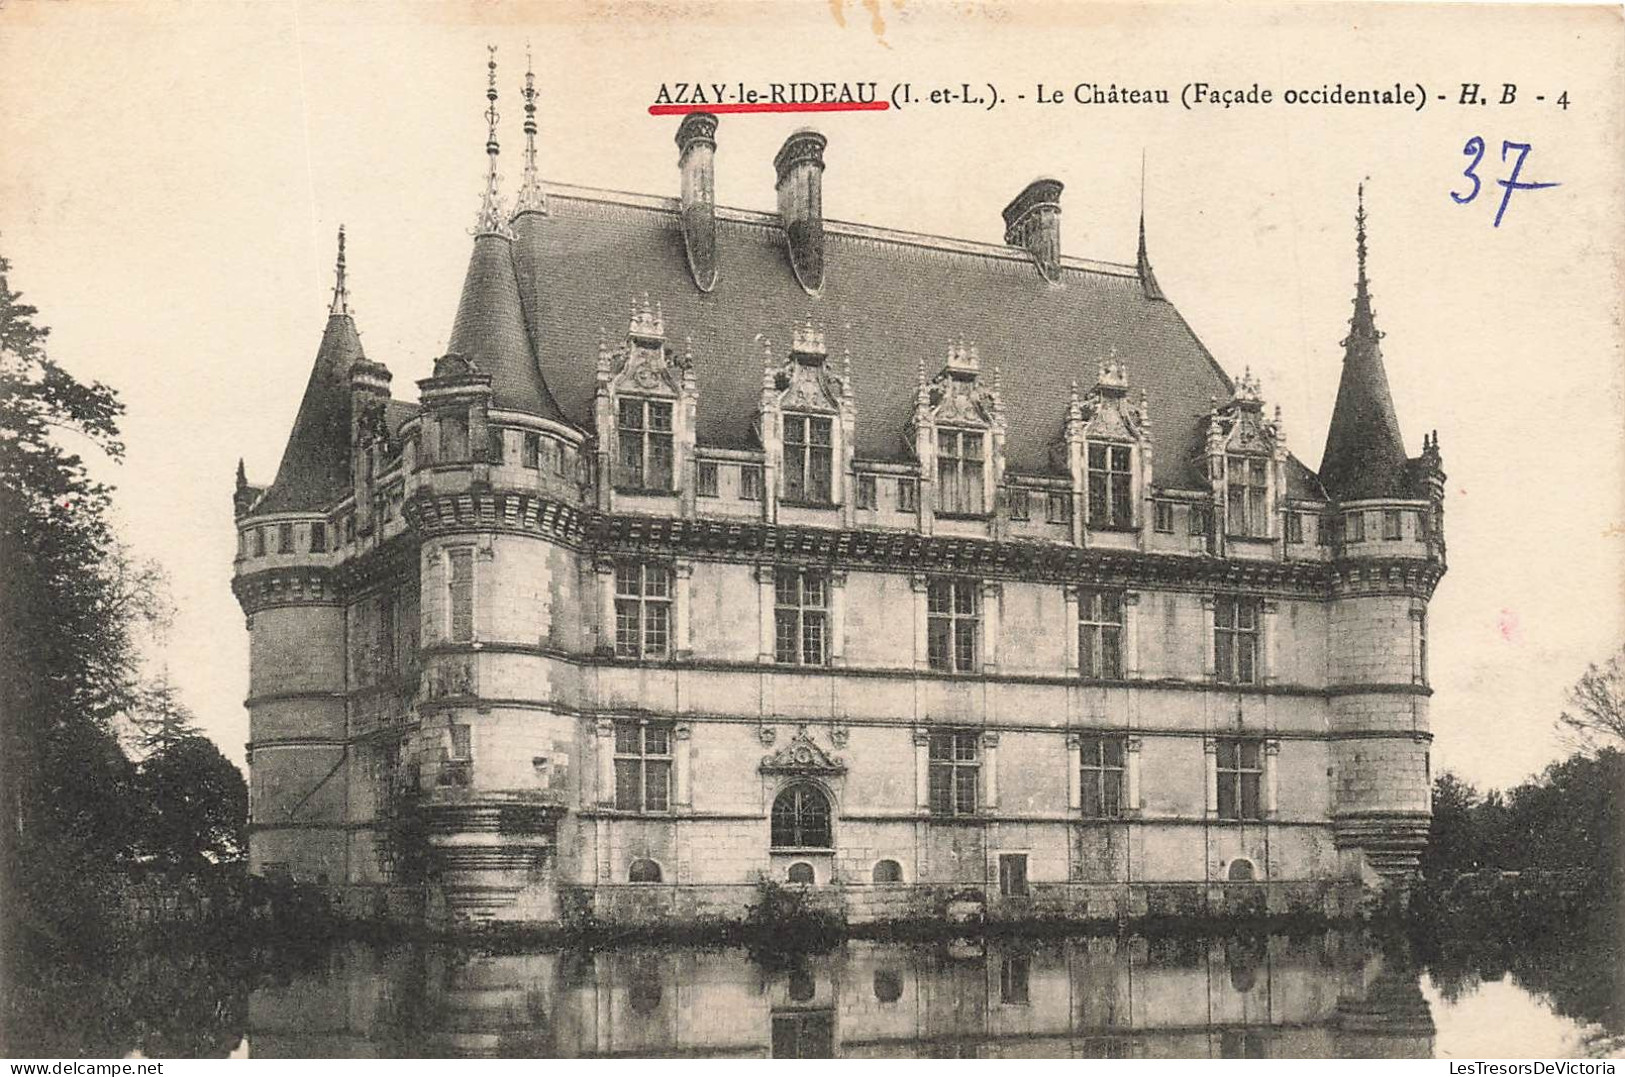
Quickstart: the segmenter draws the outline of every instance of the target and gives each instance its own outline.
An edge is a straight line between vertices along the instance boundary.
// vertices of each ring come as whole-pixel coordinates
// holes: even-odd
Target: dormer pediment
[[[831,776],[844,774],[847,768],[843,761],[834,756],[814,742],[803,729],[798,731],[781,749],[764,757],[759,768],[762,774],[778,774]]]
[[[1209,455],[1219,454],[1273,456],[1285,452],[1284,435],[1278,406],[1273,418],[1266,418],[1260,383],[1248,368],[1236,382],[1230,399],[1223,405],[1215,405],[1210,415],[1206,450]]]
[[[692,356],[686,351],[680,355],[666,343],[663,311],[659,305],[652,308],[646,293],[640,306],[633,304],[625,344],[613,350],[601,341],[598,365],[601,377],[608,381],[611,392],[617,395],[623,394],[677,397],[681,394],[685,377],[692,369]]]
[[[824,333],[814,327],[810,319],[803,326],[796,329],[789,358],[774,373],[774,386],[778,391],[778,405],[781,411],[839,414],[850,395],[849,376],[838,375],[829,367]]]

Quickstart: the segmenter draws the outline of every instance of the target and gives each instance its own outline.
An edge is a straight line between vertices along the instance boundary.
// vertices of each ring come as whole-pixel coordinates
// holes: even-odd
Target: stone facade
[[[1442,479],[1435,440],[1384,487],[1345,497],[1288,454],[1279,408],[1269,418],[1257,381],[1222,374],[1157,290],[1143,246],[1137,268],[1061,257],[1058,212],[1045,216],[1039,245],[980,246],[822,220],[823,139],[795,135],[793,221],[710,206],[712,156],[684,137],[682,200],[642,199],[560,187],[531,192],[511,222],[486,200],[451,343],[412,405],[390,398],[388,369],[361,354],[341,268],[323,344],[277,480],[263,491],[238,474],[236,588],[251,634],[252,871],[332,884],[429,883],[459,915],[554,922],[583,899],[603,918],[739,913],[766,879],[807,889],[859,919],[967,903],[993,916],[1048,904],[1069,913],[1142,911],[1127,896],[1143,885],[1402,880],[1414,867],[1429,814],[1426,604],[1443,571]],[[931,345],[938,369],[867,343],[863,328],[920,315],[834,295],[859,252],[902,262],[949,259],[1057,310],[1108,303],[1107,336],[1076,352],[989,331],[979,344]],[[599,310],[570,310],[563,289],[582,286],[567,258],[640,220],[664,259],[596,352],[575,348]],[[1359,289],[1344,378],[1383,377],[1366,349],[1363,208]],[[794,223],[773,280],[739,267],[741,244]],[[1391,436],[1340,398],[1336,442]],[[1034,385],[1063,362],[1073,371],[1070,393],[1045,405]],[[978,327],[974,283],[934,320]],[[1180,412],[1191,378],[1217,390],[1199,413]],[[1146,380],[1113,357],[1146,355]],[[747,285],[779,305],[758,310]]]

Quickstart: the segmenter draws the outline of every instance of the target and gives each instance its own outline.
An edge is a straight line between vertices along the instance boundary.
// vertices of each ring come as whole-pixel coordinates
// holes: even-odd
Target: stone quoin
[[[1289,453],[1281,413],[1249,372],[1233,379],[1208,352],[1157,285],[1142,228],[1134,264],[1088,261],[1063,253],[1061,181],[1034,181],[1004,209],[1004,245],[945,239],[825,219],[821,175],[840,155],[817,131],[791,132],[776,160],[749,164],[776,187],[776,215],[716,205],[717,117],[689,114],[678,127],[678,197],[637,197],[541,181],[533,79],[525,77],[524,175],[511,211],[500,198],[496,70],[491,62],[486,187],[449,341],[410,399],[396,398],[383,356],[365,354],[349,303],[344,233],[326,328],[275,479],[261,488],[237,474],[235,592],[248,618],[252,872],[314,883],[423,887],[457,918],[559,923],[588,908],[600,922],[737,915],[770,879],[856,919],[959,914],[1116,916],[1184,908],[1180,894],[1401,885],[1414,873],[1429,823],[1427,603],[1445,568],[1442,467],[1436,435],[1408,457],[1388,388],[1368,284],[1363,191],[1356,221],[1356,287],[1335,411],[1318,471]]]

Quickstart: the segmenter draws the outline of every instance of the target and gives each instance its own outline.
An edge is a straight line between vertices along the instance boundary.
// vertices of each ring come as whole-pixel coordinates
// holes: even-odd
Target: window
[[[901,883],[903,879],[902,868],[898,861],[890,859],[882,859],[875,864],[872,873],[872,879],[875,884],[890,884]]]
[[[1009,492],[1009,519],[1023,521],[1030,519],[1030,493],[1027,489],[1011,488]]]
[[[784,496],[789,502],[831,503],[832,449],[832,423],[829,418],[791,414],[784,417]]]
[[[808,784],[797,784],[784,789],[774,800],[771,815],[771,842],[774,848],[832,848],[831,810],[828,799],[820,789]]]
[[[266,529],[262,527],[258,527],[253,530],[254,542],[254,556],[265,556],[267,552]]]
[[[1129,527],[1133,522],[1132,500],[1131,450],[1129,446],[1089,443],[1088,449],[1087,471],[1089,506],[1089,522],[1092,527]]]
[[[488,432],[488,446],[487,459],[490,464],[502,464],[505,458],[504,437],[504,431],[498,427],[491,427]]]
[[[294,554],[294,527],[292,523],[280,523],[278,527],[278,554]]]
[[[1268,535],[1267,462],[1261,458],[1232,456],[1227,458],[1228,511],[1227,516],[1227,532],[1232,535],[1262,537]]]
[[[448,577],[449,627],[451,642],[470,642],[473,638],[473,550],[469,546],[447,550],[449,572]]]
[[[929,806],[932,814],[941,816],[972,815],[977,811],[979,779],[979,734],[972,732],[947,732],[930,734],[928,752]]]
[[[672,486],[673,441],[672,432],[672,406],[671,402],[632,398],[621,398],[618,412],[619,466],[617,481],[622,487],[655,491],[669,491]]]
[[[762,470],[760,466],[752,465],[743,465],[740,471],[740,497],[744,500],[762,500]]]
[[[928,584],[928,656],[930,668],[950,672],[970,672],[977,667],[979,624],[977,597],[978,584],[974,581],[955,579],[931,579]]]
[[[772,1015],[771,1042],[771,1058],[834,1058],[834,1011],[823,1011],[777,1014]]]
[[[1070,494],[1065,492],[1050,492],[1046,499],[1046,518],[1048,523],[1069,523],[1071,514],[1070,509]]]
[[[376,661],[381,672],[392,675],[397,665],[397,611],[394,593],[386,592],[379,597],[377,635],[377,652]]]
[[[455,761],[468,761],[472,759],[472,750],[471,727],[467,724],[453,724],[449,727],[450,741],[449,758]]]
[[[1268,1058],[1266,1041],[1262,1035],[1255,1031],[1243,1029],[1224,1029],[1221,1034],[1220,1058]]]
[[[1351,512],[1344,515],[1343,520],[1343,533],[1342,540],[1346,543],[1360,543],[1365,541],[1365,514],[1361,512]]]
[[[651,859],[644,858],[635,860],[631,863],[628,873],[628,881],[632,883],[660,883],[663,877],[660,865]]]
[[[1263,744],[1256,740],[1222,739],[1217,742],[1216,756],[1219,818],[1231,820],[1256,820],[1264,818],[1261,792],[1263,769]]]
[[[440,415],[438,420],[439,434],[439,460],[443,462],[467,461],[469,454],[469,432],[467,414],[450,415]]]
[[[1002,853],[998,857],[1000,895],[1006,897],[1028,897],[1028,856],[1024,853]]]
[[[1001,1003],[1007,1005],[1026,1005],[1029,1001],[1029,987],[1031,958],[1026,955],[1011,955],[1002,959],[1000,970],[1000,995]],[[1021,856],[1024,870],[1025,856]],[[1005,858],[1001,857],[1001,868]]]
[[[1304,543],[1303,522],[1303,515],[1298,512],[1288,512],[1286,516],[1286,539],[1288,543],[1299,544]]]
[[[1403,536],[1400,510],[1384,510],[1383,515],[1383,539],[1387,541],[1401,540]]]
[[[775,572],[775,656],[778,663],[824,665],[827,659],[827,580],[824,574],[815,570],[780,569]]]
[[[1085,736],[1080,739],[1080,798],[1083,815],[1093,818],[1118,818],[1123,814],[1125,789],[1124,770],[1126,738],[1118,736]]]
[[[310,540],[310,548],[313,553],[325,552],[327,548],[327,531],[325,522],[316,522],[311,525]]]
[[[718,464],[714,462],[700,462],[697,466],[697,484],[696,495],[703,497],[718,497]]]
[[[355,518],[353,514],[349,514],[345,516],[344,525],[344,534],[346,543],[354,543],[356,538]]]
[[[1336,517],[1328,514],[1323,514],[1316,517],[1317,546],[1328,546],[1333,545]]]
[[[1417,656],[1418,678],[1419,683],[1426,684],[1428,680],[1428,657],[1427,616],[1426,610],[1422,610],[1416,615],[1417,627]]]
[[[665,656],[669,650],[672,597],[672,572],[668,566],[642,563],[617,564],[615,571],[616,654],[621,657],[644,658]]]
[[[523,438],[521,462],[524,467],[534,469],[540,469],[541,443],[540,435],[533,433],[526,433]]]
[[[1175,530],[1173,504],[1166,501],[1156,501],[1154,505],[1154,530],[1161,533],[1171,533]]]
[[[873,474],[857,475],[856,494],[856,508],[873,510],[877,508],[877,499],[876,478]]]
[[[900,974],[893,969],[876,970],[873,976],[873,990],[876,1001],[882,1004],[889,1004],[897,1002],[903,993],[903,986]]]
[[[1188,534],[1192,536],[1205,536],[1211,532],[1211,512],[1209,506],[1193,504],[1188,509]]]
[[[453,724],[448,727],[448,746],[438,771],[437,784],[441,786],[466,787],[472,784],[472,751],[471,728],[468,724]]]
[[[1085,678],[1104,679],[1120,679],[1122,675],[1123,596],[1121,592],[1108,591],[1080,590],[1078,597],[1079,622],[1078,631],[1078,655],[1080,675]]]
[[[984,434],[978,431],[946,429],[938,431],[938,511],[947,514],[973,515],[985,513],[983,476],[984,468]]]
[[[918,508],[918,487],[917,480],[912,478],[899,478],[897,488],[897,507],[900,512],[915,512]]]
[[[1258,680],[1259,631],[1261,606],[1260,600],[1233,596],[1217,596],[1214,606],[1215,676],[1221,683],[1255,684]]]
[[[672,758],[673,724],[668,722],[626,720],[615,722],[615,807],[622,811],[662,812],[669,811]]]
[[[791,864],[787,872],[787,881],[793,884],[812,885],[815,881],[815,873],[811,864],[803,861]]]
[[[1228,881],[1247,882],[1256,880],[1254,864],[1246,858],[1237,858],[1229,863],[1226,876]]]

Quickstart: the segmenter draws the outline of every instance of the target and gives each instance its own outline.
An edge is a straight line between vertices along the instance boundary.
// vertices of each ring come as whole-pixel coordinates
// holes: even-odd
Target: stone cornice
[[[345,600],[336,582],[334,569],[314,566],[285,566],[237,576],[232,580],[232,588],[245,614],[250,616],[267,609],[280,607],[341,606]]]

